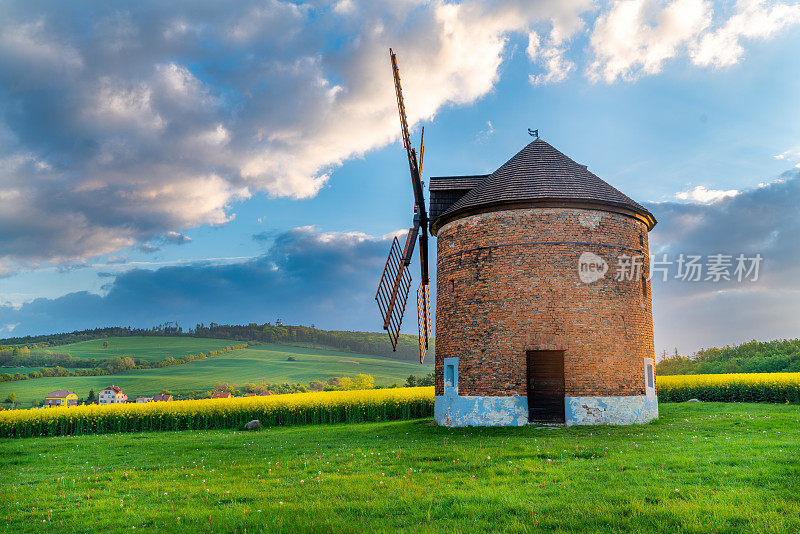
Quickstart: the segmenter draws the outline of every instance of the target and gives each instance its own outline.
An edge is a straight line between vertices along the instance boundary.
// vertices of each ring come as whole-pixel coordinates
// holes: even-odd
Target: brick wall
[[[654,358],[652,314],[649,282],[640,275],[634,280],[615,281],[617,259],[621,254],[645,256],[644,274],[648,268],[648,243],[645,223],[623,215],[593,210],[560,208],[541,208],[491,212],[452,221],[443,226],[437,234],[436,395],[443,394],[443,358],[459,357],[459,395],[502,396],[527,395],[526,350],[563,350],[566,396],[645,395],[644,358]],[[587,285],[578,277],[578,260],[583,252],[590,252],[604,259],[609,266],[604,278]]]

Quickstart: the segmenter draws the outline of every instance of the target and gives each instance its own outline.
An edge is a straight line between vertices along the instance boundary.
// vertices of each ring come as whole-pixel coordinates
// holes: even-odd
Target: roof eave
[[[450,213],[445,213],[432,222],[430,232],[434,237],[443,225],[454,220],[478,214],[498,211],[531,208],[580,208],[611,212],[628,216],[643,222],[649,231],[658,223],[654,216],[644,208],[637,210],[627,204],[585,199],[551,199],[543,198],[520,201],[502,201],[456,210]]]

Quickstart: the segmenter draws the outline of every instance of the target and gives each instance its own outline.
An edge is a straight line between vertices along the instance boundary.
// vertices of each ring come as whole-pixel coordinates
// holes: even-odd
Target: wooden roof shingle
[[[476,211],[484,211],[491,206],[514,205],[524,205],[534,203],[554,202],[564,204],[578,204],[597,205],[601,210],[605,207],[614,208],[609,210],[629,214],[644,221],[650,230],[656,223],[656,219],[649,211],[581,165],[559,151],[543,140],[537,138],[495,171],[483,179],[439,216],[432,226],[434,232],[445,222]]]

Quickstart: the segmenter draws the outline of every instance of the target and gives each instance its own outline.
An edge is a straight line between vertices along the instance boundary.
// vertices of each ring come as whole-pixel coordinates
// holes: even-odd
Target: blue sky
[[[747,340],[797,336],[797,274],[799,213],[794,202],[800,151],[800,4],[783,2],[627,1],[505,2],[334,2],[286,3],[276,0],[224,6],[198,2],[193,8],[144,4],[13,2],[0,7],[0,293],[0,337],[117,324],[272,321],[276,318],[328,328],[375,330],[380,328],[372,296],[391,234],[410,224],[411,194],[393,98],[387,48],[397,51],[415,143],[421,126],[426,126],[425,176],[491,172],[530,141],[526,128],[538,128],[544,139],[650,209],[660,221],[651,237],[653,252],[763,253],[765,270],[758,284],[728,287],[670,282],[654,285],[657,350],[692,350]]]

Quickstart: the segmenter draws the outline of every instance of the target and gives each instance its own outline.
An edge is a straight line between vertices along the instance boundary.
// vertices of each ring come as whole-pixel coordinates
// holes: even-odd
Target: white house
[[[121,388],[112,385],[101,391],[98,396],[98,404],[102,405],[109,404],[118,404],[127,402],[128,397],[122,392]]]

